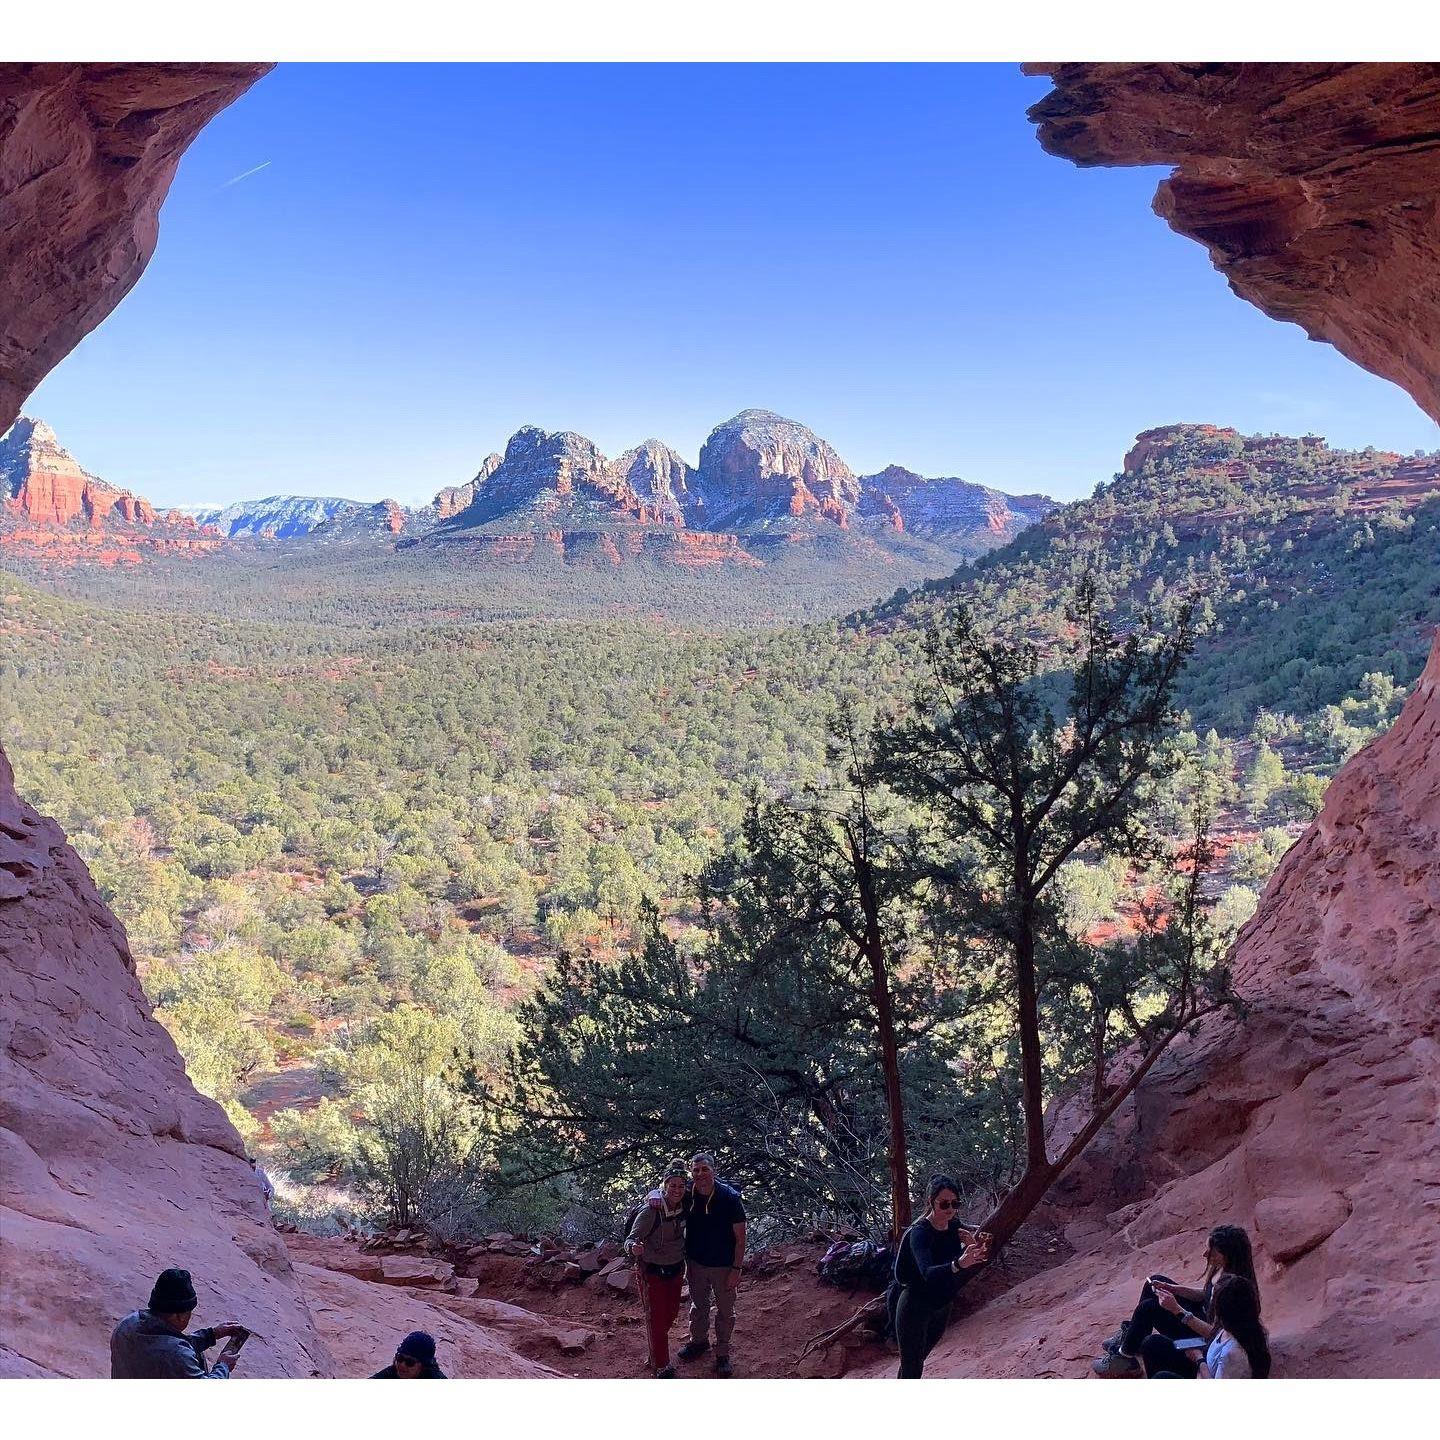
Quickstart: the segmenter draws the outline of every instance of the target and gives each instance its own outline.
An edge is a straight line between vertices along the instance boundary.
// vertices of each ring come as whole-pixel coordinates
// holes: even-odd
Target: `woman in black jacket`
[[[970,1277],[966,1273],[988,1260],[989,1236],[962,1228],[958,1219],[958,1187],[947,1175],[932,1176],[928,1188],[926,1213],[907,1230],[897,1253],[894,1277],[889,1297],[892,1321],[900,1350],[899,1378],[922,1378],[924,1361],[944,1331],[956,1293]]]
[[[418,1331],[408,1334],[397,1348],[392,1364],[375,1373],[369,1378],[447,1378],[436,1362],[436,1348],[434,1338],[425,1332]]]

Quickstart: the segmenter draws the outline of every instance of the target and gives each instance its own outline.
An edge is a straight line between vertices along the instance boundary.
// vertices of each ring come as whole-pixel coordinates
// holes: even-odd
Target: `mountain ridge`
[[[427,506],[405,506],[392,499],[369,502],[340,497],[279,494],[217,506],[187,506],[171,510],[166,522],[227,542],[436,545],[505,561],[555,555],[563,561],[620,564],[634,558],[695,568],[719,564],[755,565],[804,551],[817,564],[841,563],[852,552],[880,564],[888,557],[935,572],[1010,538],[1056,506],[1047,496],[1015,496],[954,477],[927,478],[894,465],[874,476],[858,476],[829,443],[805,426],[769,410],[748,409],[712,428],[694,466],[669,444],[652,436],[610,459],[585,435],[524,425],[511,436],[503,452],[488,455],[469,482],[440,488]],[[43,422],[22,416],[4,443],[37,430],[50,438],[73,484],[108,496],[112,488],[82,470]],[[42,512],[40,524],[71,525],[81,503],[71,496],[60,509]],[[154,507],[132,496],[123,506],[153,519]],[[25,493],[36,498],[44,487],[33,482]]]

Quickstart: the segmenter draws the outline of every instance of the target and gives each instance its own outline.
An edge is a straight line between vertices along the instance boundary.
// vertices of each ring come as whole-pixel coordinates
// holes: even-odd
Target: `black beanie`
[[[435,1364],[436,1352],[435,1341],[431,1335],[422,1331],[416,1331],[407,1335],[397,1348],[396,1354],[418,1361],[426,1365]]]
[[[191,1312],[198,1306],[198,1299],[192,1283],[190,1273],[185,1269],[171,1268],[164,1271],[155,1282],[150,1296],[148,1309],[153,1313],[164,1314]]]

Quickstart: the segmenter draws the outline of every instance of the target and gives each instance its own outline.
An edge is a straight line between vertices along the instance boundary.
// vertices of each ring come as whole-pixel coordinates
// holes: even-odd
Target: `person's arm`
[[[214,1366],[207,1369],[200,1359],[190,1336],[176,1334],[172,1344],[166,1344],[170,1354],[170,1378],[206,1378],[221,1379],[228,1378],[235,1357],[228,1348],[219,1358]]]
[[[733,1224],[733,1231],[735,1239],[735,1251],[728,1281],[728,1288],[733,1289],[738,1287],[741,1277],[746,1244],[747,1226],[746,1221],[742,1220]]]
[[[635,1218],[625,1244],[626,1252],[637,1258],[643,1258],[645,1242],[659,1224],[660,1218],[660,1210],[646,1205]]]
[[[927,1220],[913,1225],[911,1232],[911,1251],[916,1267],[925,1283],[939,1287],[949,1287],[953,1282],[955,1271],[950,1260],[937,1258],[936,1250],[939,1233]]]
[[[1205,1321],[1200,1317],[1183,1309],[1172,1286],[1155,1284],[1154,1288],[1160,1305],[1168,1312],[1180,1319],[1192,1333],[1207,1340],[1212,1337],[1217,1327]]]

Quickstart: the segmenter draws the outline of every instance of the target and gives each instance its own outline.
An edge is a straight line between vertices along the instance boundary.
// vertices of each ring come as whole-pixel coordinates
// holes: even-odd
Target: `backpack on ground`
[[[890,1282],[894,1269],[895,1252],[891,1245],[881,1245],[871,1241],[846,1242],[836,1241],[830,1245],[825,1254],[817,1263],[817,1274],[822,1281],[852,1292],[861,1288],[877,1292],[884,1290]]]

